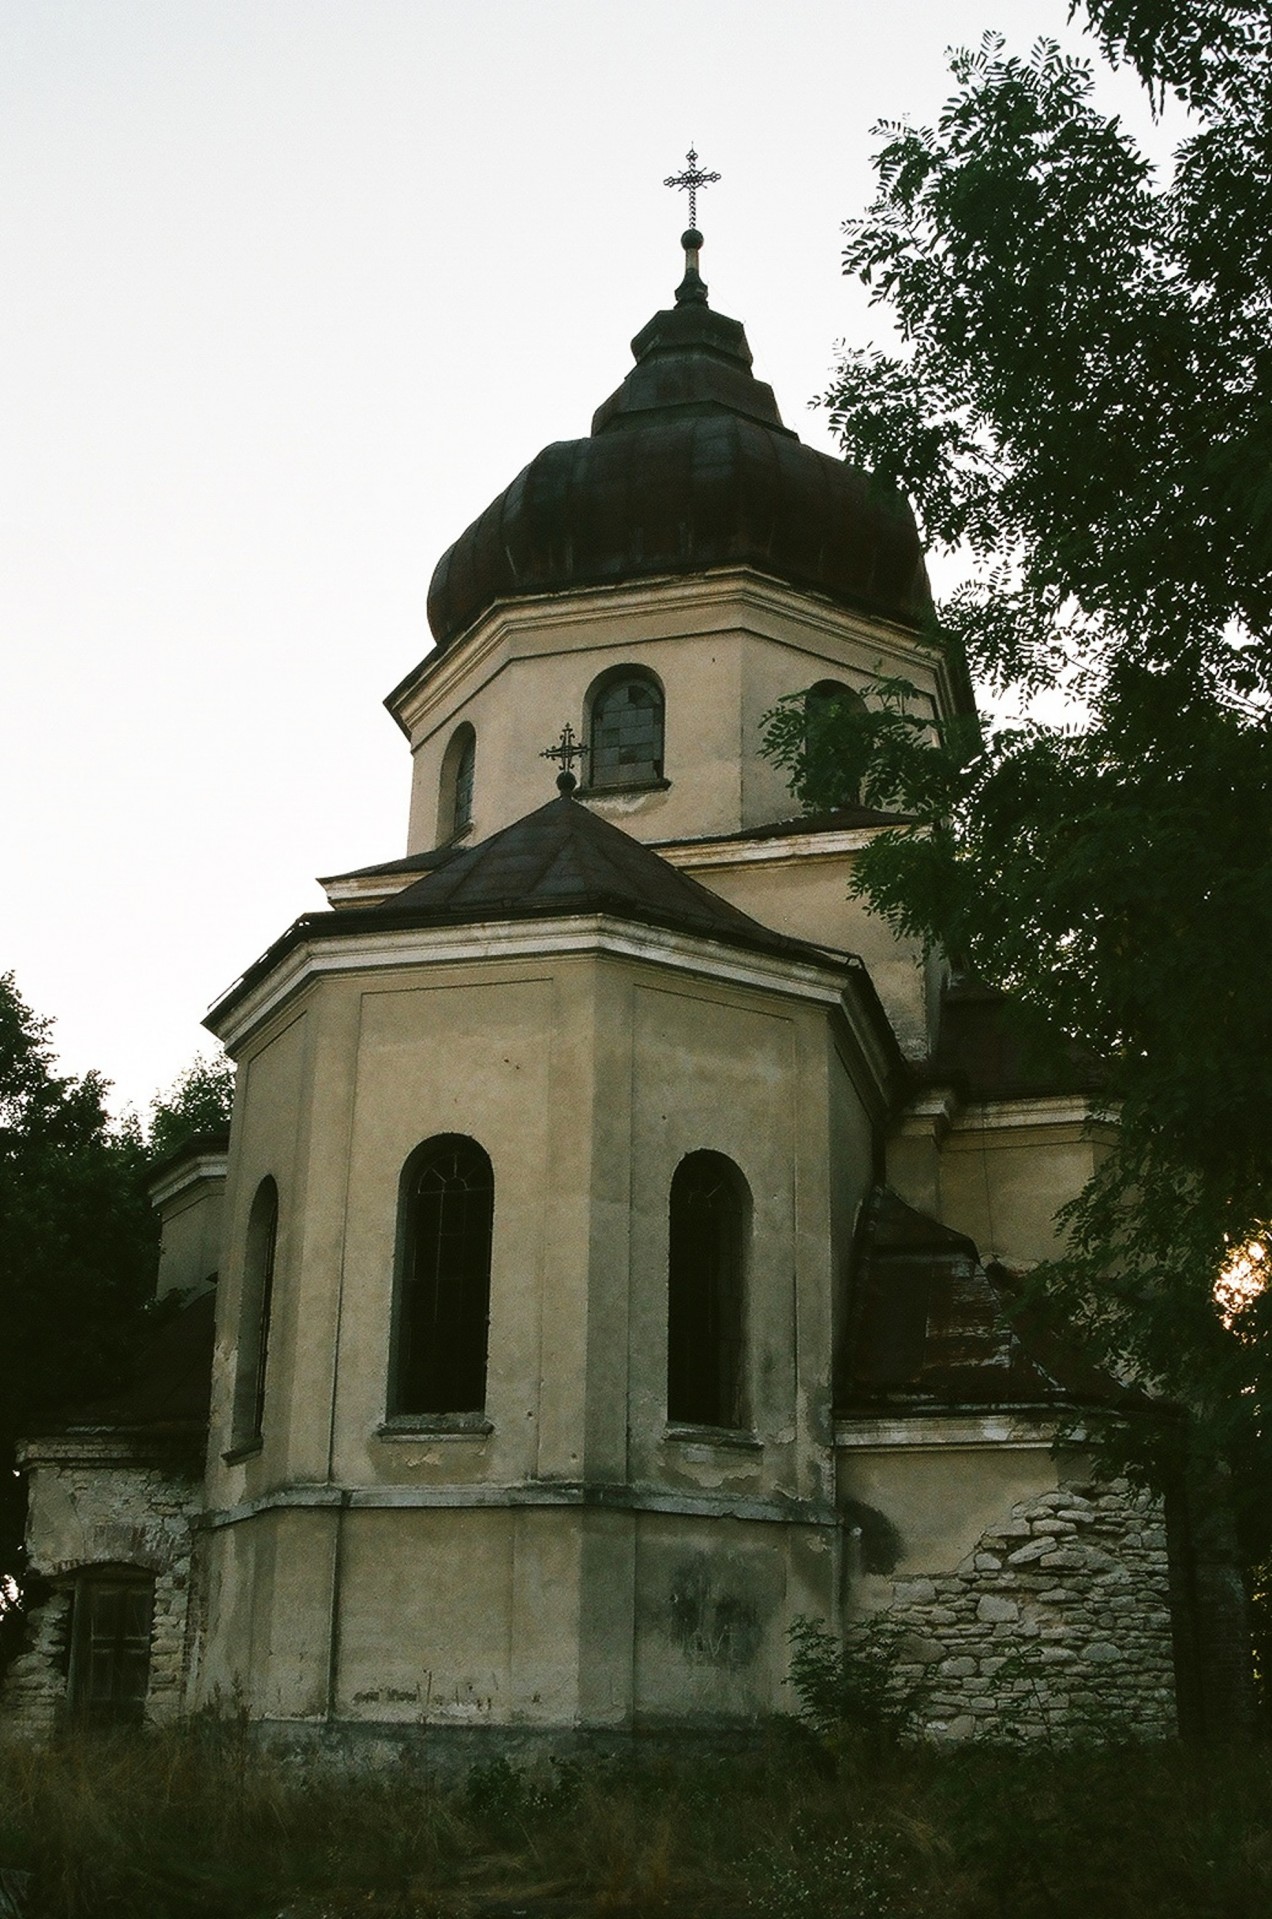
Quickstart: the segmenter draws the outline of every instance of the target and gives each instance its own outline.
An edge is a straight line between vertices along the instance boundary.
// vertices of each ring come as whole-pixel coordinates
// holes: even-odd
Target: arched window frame
[[[489,1349],[490,1278],[495,1197],[493,1164],[482,1146],[466,1135],[443,1134],[425,1141],[407,1158],[400,1179],[388,1404],[390,1422],[484,1423]],[[451,1246],[459,1270],[441,1271],[446,1237],[465,1244]],[[438,1172],[446,1183],[429,1191],[424,1182]]]
[[[439,788],[438,825],[437,844],[444,844],[467,832],[472,825],[476,751],[476,733],[471,723],[463,722],[454,730],[443,757]]]
[[[272,1176],[267,1176],[258,1184],[249,1215],[244,1254],[243,1281],[240,1299],[236,1367],[231,1436],[231,1455],[257,1449],[262,1442],[270,1331],[273,1306],[279,1215],[278,1187]]]
[[[747,1369],[747,1283],[750,1251],[752,1207],[750,1189],[737,1164],[720,1153],[704,1149],[687,1155],[676,1168],[669,1191],[667,1416],[669,1425],[745,1431],[749,1420]]]
[[[597,792],[636,787],[664,787],[666,700],[661,680],[648,668],[630,663],[608,668],[589,688],[585,704],[585,738],[589,749],[584,782],[587,789]],[[650,733],[650,752],[646,758],[624,763],[620,755],[639,741],[603,740],[600,735],[610,712],[623,690],[639,688],[650,697],[654,718]]]
[[[861,711],[865,711],[865,701],[860,692],[846,683],[831,679],[823,679],[807,689],[804,698],[804,710],[806,727],[810,717],[820,706],[823,710],[830,705],[845,704]],[[854,803],[860,804],[860,791],[858,787],[853,793]]]

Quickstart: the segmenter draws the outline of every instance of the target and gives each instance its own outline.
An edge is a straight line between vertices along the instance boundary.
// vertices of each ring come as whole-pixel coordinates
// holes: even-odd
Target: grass
[[[1048,1753],[982,1747],[944,1753],[839,1744],[835,1755],[796,1729],[776,1730],[766,1750],[732,1761],[561,1766],[534,1778],[496,1760],[445,1786],[409,1766],[347,1780],[256,1754],[236,1726],[215,1727],[0,1750],[0,1867],[27,1873],[23,1919],[473,1919],[477,1915],[691,1915],[700,1919],[1132,1919],[1247,1919],[1272,1910],[1272,1754],[1264,1747],[1226,1754],[1171,1748]]]

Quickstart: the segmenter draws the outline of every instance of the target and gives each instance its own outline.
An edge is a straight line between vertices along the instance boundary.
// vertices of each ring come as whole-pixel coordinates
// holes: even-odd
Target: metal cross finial
[[[689,191],[689,227],[696,230],[696,195],[699,188],[718,182],[722,176],[718,173],[701,171],[697,166],[698,156],[692,145],[686,156],[688,167],[682,174],[667,177],[664,181],[665,187]]]
[[[560,763],[561,769],[557,777],[557,785],[562,794],[571,794],[578,784],[571,769],[574,760],[585,760],[590,749],[575,737],[571,724],[567,722],[562,731],[559,742],[555,745],[541,751],[540,756]]]

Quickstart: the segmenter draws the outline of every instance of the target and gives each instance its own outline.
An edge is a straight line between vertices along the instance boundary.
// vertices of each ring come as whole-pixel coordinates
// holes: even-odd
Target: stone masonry
[[[192,1524],[201,1502],[200,1480],[153,1458],[124,1459],[118,1440],[111,1447],[113,1458],[97,1457],[90,1442],[36,1441],[27,1450],[33,1512],[38,1512],[43,1550],[30,1571],[53,1586],[51,1597],[30,1612],[23,1649],[9,1665],[0,1694],[0,1733],[39,1738],[54,1730],[66,1713],[70,1631],[76,1579],[96,1568],[127,1568],[150,1574],[154,1580],[150,1674],[146,1718],[155,1724],[178,1717],[183,1705]]]
[[[897,1677],[905,1686],[920,1686],[926,1732],[938,1741],[979,1738],[1069,1741],[1087,1736],[1116,1737],[1120,1731],[1139,1740],[1172,1737],[1177,1727],[1165,1528],[1159,1504],[1115,1485],[1062,1488],[1018,1504],[982,1535],[973,1551],[949,1574],[895,1580],[885,1617],[908,1628]]]

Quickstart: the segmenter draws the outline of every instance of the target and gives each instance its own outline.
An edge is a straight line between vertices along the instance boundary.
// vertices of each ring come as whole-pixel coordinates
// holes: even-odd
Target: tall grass
[[[1162,1749],[1044,1753],[978,1747],[948,1753],[839,1742],[834,1755],[796,1729],[775,1732],[767,1747],[734,1760],[585,1762],[524,1774],[500,1759],[472,1769],[464,1781],[439,1784],[413,1763],[347,1778],[260,1754],[234,1725],[0,1750],[0,1867],[25,1873],[26,1919],[462,1919],[478,1913],[692,1915],[707,1919],[1079,1919],[1253,1919],[1272,1910],[1272,1759],[1265,1749],[1228,1754]]]

